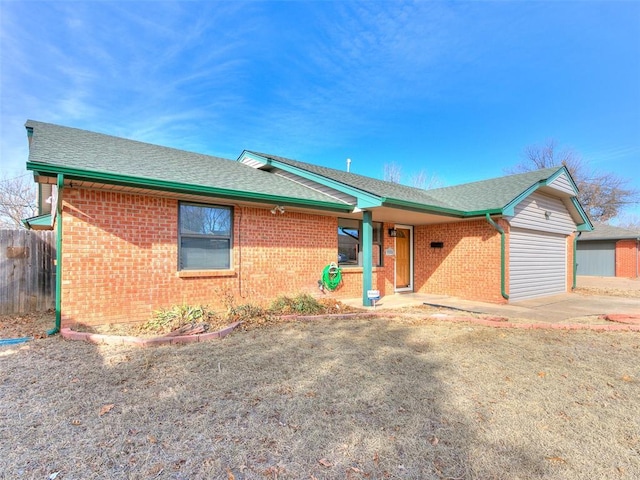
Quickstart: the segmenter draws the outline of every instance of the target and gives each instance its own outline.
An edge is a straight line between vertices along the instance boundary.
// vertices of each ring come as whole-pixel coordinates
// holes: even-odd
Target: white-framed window
[[[209,205],[181,202],[179,206],[179,270],[223,270],[231,268],[232,237],[233,227],[233,212],[231,207],[214,205]]]
[[[358,266],[362,266],[362,221],[355,219],[338,218],[338,263],[341,267]],[[373,233],[372,240],[372,263],[373,267],[382,266],[382,223],[378,222],[372,222]]]

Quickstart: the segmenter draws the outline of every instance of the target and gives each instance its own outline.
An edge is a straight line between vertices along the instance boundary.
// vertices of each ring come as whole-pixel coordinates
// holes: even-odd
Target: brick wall
[[[638,241],[631,239],[616,241],[615,262],[615,275],[619,277],[636,278],[640,269],[640,265],[638,257]]]
[[[414,264],[415,280],[415,290],[424,293],[459,296],[457,297],[501,303],[505,303],[500,290],[501,261],[500,254],[500,234],[485,220],[478,220],[445,224],[421,226],[415,227],[415,260]],[[430,248],[431,242],[443,242],[444,248]],[[500,221],[500,225],[508,232],[508,223]],[[505,260],[508,266],[508,255]],[[505,242],[508,246],[508,237]],[[508,277],[505,282],[508,286]]]
[[[178,304],[204,304],[220,308],[225,291],[233,294],[238,304],[251,302],[265,305],[279,295],[306,292],[314,295],[342,298],[359,298],[362,294],[362,269],[343,269],[343,285],[335,292],[319,292],[318,283],[323,268],[337,257],[337,218],[291,212],[273,215],[268,209],[235,206],[232,270],[211,275],[178,272],[178,201],[173,199],[67,187],[64,193],[63,229],[62,300],[63,326],[78,322],[93,324],[146,321],[154,310]],[[393,292],[393,262],[389,256],[386,266],[374,269],[373,288]]]

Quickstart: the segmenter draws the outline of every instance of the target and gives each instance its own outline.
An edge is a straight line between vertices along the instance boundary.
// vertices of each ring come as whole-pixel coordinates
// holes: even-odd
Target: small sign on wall
[[[394,256],[395,254],[395,250],[392,248],[387,248],[385,251],[385,255],[388,256]]]

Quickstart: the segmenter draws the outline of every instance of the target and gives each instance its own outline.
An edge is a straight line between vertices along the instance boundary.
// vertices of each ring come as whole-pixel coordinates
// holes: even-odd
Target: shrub
[[[211,318],[215,318],[215,313],[211,311],[205,306],[176,305],[168,309],[164,309],[154,312],[152,319],[143,324],[141,329],[159,332],[169,332],[188,324],[194,324],[198,322],[205,322]]]
[[[308,294],[299,294],[293,298],[286,296],[281,296],[272,302],[270,309],[271,313],[279,315],[286,314],[294,314],[311,315],[324,312],[325,308],[317,299]]]

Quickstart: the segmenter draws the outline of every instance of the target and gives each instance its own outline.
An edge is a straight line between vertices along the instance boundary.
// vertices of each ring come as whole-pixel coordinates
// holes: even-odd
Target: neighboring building
[[[592,231],[582,233],[577,239],[577,275],[610,276],[633,278],[639,278],[640,262],[640,231],[621,228],[601,223],[596,223]]]
[[[63,325],[79,322],[104,323],[147,320],[154,310],[177,304],[219,304],[231,295],[239,303],[267,303],[278,295],[304,292],[341,298],[360,297],[368,305],[367,290],[378,289],[383,296],[405,291],[441,294],[498,303],[566,292],[574,285],[574,239],[576,231],[589,231],[592,227],[576,196],[577,188],[564,166],[427,191],[267,154],[245,151],[233,161],[40,122],[27,121],[30,157],[27,166],[53,205],[51,213],[37,221],[58,229],[58,316]],[[343,283],[333,292],[317,288],[324,267],[331,262],[341,263]]]

